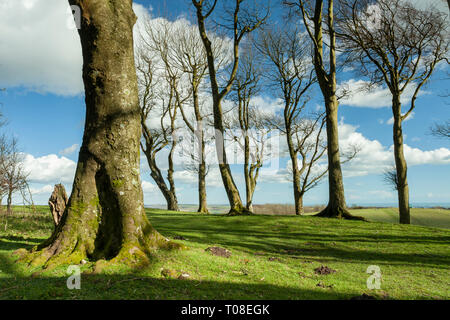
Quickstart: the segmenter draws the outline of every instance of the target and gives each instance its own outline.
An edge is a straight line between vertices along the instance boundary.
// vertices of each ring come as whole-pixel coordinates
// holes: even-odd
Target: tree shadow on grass
[[[69,290],[66,284],[68,278],[62,277],[22,278],[8,279],[0,279],[0,299],[69,299],[73,300],[80,299],[88,300],[107,299],[169,300],[184,300],[188,299],[199,300],[297,300],[322,299],[330,300],[341,299],[349,299],[354,296],[361,295],[363,290],[359,292],[348,291],[344,293],[332,288],[300,288],[286,287],[262,283],[236,283],[226,282],[167,279],[133,275],[81,275],[81,290]]]
[[[43,241],[43,239],[37,238],[31,238],[16,236],[0,236],[0,251],[13,251],[22,248],[26,249],[30,249]]]
[[[450,264],[450,255],[430,253],[425,251],[415,252],[412,248],[406,251],[402,244],[425,245],[448,245],[450,241],[447,231],[439,231],[436,236],[424,235],[398,235],[388,234],[388,230],[379,232],[375,229],[367,231],[356,227],[347,229],[339,235],[329,226],[323,229],[318,228],[319,233],[275,230],[272,228],[264,229],[264,223],[242,226],[229,219],[217,219],[214,224],[202,222],[192,217],[179,216],[167,217],[164,213],[164,224],[158,225],[158,216],[149,216],[157,229],[167,236],[182,235],[190,241],[207,246],[213,244],[234,248],[251,253],[259,252],[297,259],[311,259],[321,261],[339,260],[346,263],[372,263],[397,264],[413,266],[426,266],[447,269]],[[289,229],[289,226],[281,225],[278,229]]]
[[[315,283],[303,284],[303,288],[283,286],[254,281],[234,283],[229,281],[184,280],[143,275],[136,271],[97,274],[90,271],[81,274],[81,290],[68,290],[67,285],[68,276],[61,276],[61,272],[53,274],[44,273],[30,276],[22,273],[14,262],[12,258],[0,253],[0,268],[6,276],[0,277],[0,300],[9,299],[26,299],[45,300],[64,299],[75,300],[79,299],[88,300],[130,299],[147,300],[262,300],[298,300],[323,299],[327,300],[346,299],[360,295],[365,291],[362,285],[361,292],[352,291],[347,289],[343,293],[333,288],[318,288]]]

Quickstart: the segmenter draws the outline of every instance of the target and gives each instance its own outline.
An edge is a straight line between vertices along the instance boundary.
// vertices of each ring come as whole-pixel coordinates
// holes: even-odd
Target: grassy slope
[[[200,216],[196,214],[174,213],[152,210],[149,217],[158,230],[167,237],[182,236],[187,240],[181,241],[191,249],[180,252],[158,252],[147,269],[127,270],[119,266],[106,271],[107,275],[91,273],[93,266],[89,263],[83,266],[82,289],[78,291],[69,291],[66,286],[65,268],[32,276],[36,270],[29,270],[13,262],[10,255],[15,249],[35,245],[51,232],[52,224],[49,214],[27,215],[10,218],[8,231],[3,231],[3,224],[0,216],[0,299],[116,299],[345,299],[365,293],[383,298],[404,299],[450,299],[450,230],[372,222],[341,221],[308,217],[274,216],[227,217],[219,216]],[[371,265],[380,265],[383,277],[381,290],[371,291],[366,288],[366,268]],[[232,258],[215,257],[203,250],[214,244],[232,250]],[[165,279],[161,274],[161,268],[190,273],[190,280]],[[316,275],[313,270],[322,265],[326,265],[338,271],[330,275]],[[333,288],[317,287],[318,282]]]

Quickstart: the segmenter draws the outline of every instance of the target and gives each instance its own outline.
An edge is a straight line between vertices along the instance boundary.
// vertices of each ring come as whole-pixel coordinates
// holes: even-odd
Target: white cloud
[[[33,195],[48,194],[50,195],[53,191],[54,187],[51,185],[46,185],[40,188],[31,188],[30,190]]]
[[[370,91],[366,91],[365,89],[368,84],[368,81],[351,79],[340,84],[339,87],[342,92],[344,88],[350,92],[347,96],[340,100],[340,104],[349,106],[375,108],[392,107],[392,95],[389,90],[390,89],[380,86],[373,86]],[[409,85],[405,90],[401,97],[401,103],[405,104],[409,102],[413,94],[415,89],[414,85]],[[426,94],[426,91],[422,90],[419,94],[420,95]]]
[[[41,93],[48,93],[66,96],[78,95],[84,92],[82,77],[82,65],[83,61],[80,42],[77,30],[68,28],[69,22],[73,21],[67,1],[55,0],[0,0],[0,87],[24,87],[25,89]],[[139,18],[151,11],[151,7],[145,8],[140,5],[134,4],[133,8]]]
[[[352,144],[360,146],[360,151],[355,159],[343,166],[344,176],[362,176],[370,174],[379,174],[390,167],[394,161],[393,152],[393,146],[386,147],[376,140],[370,140],[357,131],[357,127],[347,124],[341,123],[339,128],[340,132],[340,143],[342,147]],[[433,150],[422,150],[417,148],[413,148],[405,144],[404,149],[405,157],[409,167],[416,165],[431,164],[437,165],[450,164],[450,150],[446,148],[442,148]]]
[[[411,112],[411,114],[404,120],[402,121],[404,122],[414,119],[415,113],[416,112]],[[386,121],[386,124],[391,125],[395,124],[394,123],[394,119],[392,116],[390,119]]]
[[[30,90],[45,93],[52,93],[60,95],[75,95],[83,92],[82,73],[82,58],[80,41],[76,30],[70,30],[67,26],[70,16],[67,11],[68,7],[67,1],[53,0],[2,0],[0,6],[0,58],[0,87],[15,87],[22,86]]]
[[[73,145],[60,151],[59,150],[59,154],[63,156],[67,156],[72,154],[79,148],[79,144],[73,144]]]
[[[150,182],[146,181],[142,181],[142,185],[143,193],[146,194],[152,194],[157,191],[159,191],[159,190],[156,185]]]
[[[30,173],[29,178],[31,182],[38,183],[72,183],[74,178],[76,167],[76,163],[73,161],[64,157],[59,157],[54,154],[36,158],[34,156],[27,154],[24,158],[23,164],[25,171]]]

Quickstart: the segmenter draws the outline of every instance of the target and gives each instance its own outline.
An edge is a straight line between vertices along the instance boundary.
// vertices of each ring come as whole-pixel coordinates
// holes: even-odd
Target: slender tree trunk
[[[198,169],[198,186],[199,204],[198,213],[204,213],[208,214],[209,212],[207,205],[206,181],[206,175],[207,173],[205,155],[205,150],[204,133],[201,127],[198,133],[199,137],[200,151],[199,158],[200,156],[200,161]]]
[[[290,129],[291,128],[290,124],[286,122],[285,126],[287,129],[286,136],[292,167],[293,189],[294,193],[295,213],[297,215],[303,215],[304,212],[302,199],[303,195],[300,180],[300,174],[298,164],[297,152],[295,150],[294,144],[292,138],[292,133]]]
[[[198,187],[199,201],[199,205],[198,212],[200,213],[204,213],[208,214],[209,213],[207,205],[206,183],[206,165],[203,161],[199,166],[198,179]]]
[[[219,164],[219,169],[227,196],[229,201],[230,207],[229,215],[233,215],[250,214],[247,209],[243,206],[238,189],[233,179],[230,167],[227,161],[224,139],[224,132],[222,107],[221,104],[223,97],[220,92],[217,80],[216,69],[211,41],[208,39],[205,24],[205,18],[197,7],[197,17],[199,33],[207,53],[208,67],[211,85],[211,90],[213,101],[213,107],[215,134],[215,138],[216,152]],[[235,44],[234,50],[237,60],[238,58],[238,48]]]
[[[225,131],[223,125],[221,102],[214,96],[214,115],[215,135],[216,151],[219,164],[219,168],[226,193],[229,201],[230,207],[229,215],[251,214],[243,205],[240,196],[239,191],[236,185],[232,176],[231,170],[227,160],[224,137],[224,133]]]
[[[244,132],[245,135],[244,140],[244,174],[246,189],[246,208],[248,211],[253,213],[253,197],[255,190],[256,186],[256,182],[253,175],[254,173],[254,167],[250,163],[250,143],[248,133]],[[241,130],[246,130],[241,125]]]
[[[7,200],[7,214],[10,215],[12,214],[12,191],[8,191]]]
[[[393,99],[393,105],[394,123],[393,130],[394,152],[394,156],[396,165],[397,177],[398,202],[399,208],[399,220],[401,224],[410,224],[409,190],[407,179],[407,164],[404,155],[403,142],[401,106],[400,96],[394,94]]]
[[[168,210],[176,211],[180,211],[179,209],[178,202],[176,194],[176,190],[174,178],[174,171],[173,154],[176,147],[176,143],[174,140],[168,157],[168,170],[167,177],[169,184],[170,188],[169,193],[170,197],[170,201],[168,201]]]
[[[84,60],[83,77],[85,88],[86,112],[85,129],[71,196],[61,221],[51,237],[27,256],[32,264],[41,265],[78,264],[84,259],[104,259],[131,264],[138,263],[148,263],[148,254],[152,248],[175,246],[152,228],[145,214],[140,176],[140,166],[139,145],[141,131],[137,81],[134,61],[132,29],[136,19],[132,9],[132,1],[128,0],[104,1],[70,0],[70,5],[78,5],[82,11],[82,24],[79,32]]]
[[[151,153],[151,149],[147,147],[147,149],[143,151],[146,156],[149,166],[150,170],[150,174],[153,179],[163,195],[166,201],[167,205],[167,210],[172,211],[179,211],[178,202],[175,194],[170,190],[165,181],[160,170],[159,169],[156,164],[156,160]]]

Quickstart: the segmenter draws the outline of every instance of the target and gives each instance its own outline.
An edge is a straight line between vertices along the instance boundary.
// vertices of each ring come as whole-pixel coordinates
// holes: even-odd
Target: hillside
[[[159,210],[149,210],[148,215],[155,227],[165,236],[186,245],[190,249],[179,252],[159,252],[154,255],[150,266],[132,270],[119,265],[99,273],[91,262],[82,266],[82,289],[71,291],[66,288],[66,267],[50,271],[30,270],[14,262],[10,254],[19,248],[33,246],[47,237],[53,228],[49,213],[38,214],[18,214],[8,218],[8,229],[4,229],[5,216],[0,216],[0,299],[241,299],[346,299],[366,293],[380,299],[450,299],[450,230],[375,222],[340,221],[310,217],[280,216],[263,216],[229,217],[215,215],[203,216],[192,213],[176,213]],[[382,275],[381,290],[368,290],[366,282],[369,275],[366,271],[370,265],[379,265]],[[223,247],[231,251],[231,257],[227,258],[212,255],[204,249],[213,246]],[[325,266],[336,272],[327,275],[316,274],[315,269]],[[189,274],[182,281],[176,278],[181,274]]]

